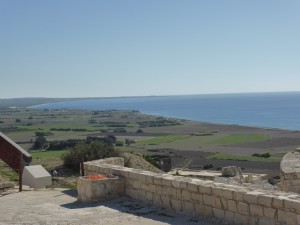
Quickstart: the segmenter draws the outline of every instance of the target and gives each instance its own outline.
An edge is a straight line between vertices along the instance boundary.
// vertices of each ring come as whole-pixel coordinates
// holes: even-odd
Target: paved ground
[[[77,203],[74,191],[59,189],[55,190],[31,191],[24,191],[20,193],[13,193],[0,197],[0,224],[3,225],[56,225],[79,225],[83,224],[88,225],[92,224],[103,225],[150,225],[155,224],[194,225],[198,224],[205,225],[216,225],[216,223],[212,223],[172,212],[157,208],[147,205],[138,203],[127,197],[117,199],[113,201],[99,203],[85,204]]]

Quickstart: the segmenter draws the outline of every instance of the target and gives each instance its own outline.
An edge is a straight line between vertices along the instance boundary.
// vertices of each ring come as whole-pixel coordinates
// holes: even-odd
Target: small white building
[[[52,177],[48,172],[48,171],[44,169],[41,165],[33,165],[31,166],[25,166],[23,171],[22,178],[23,185],[26,185],[36,189],[40,189],[45,188],[46,185],[51,185],[52,183]]]

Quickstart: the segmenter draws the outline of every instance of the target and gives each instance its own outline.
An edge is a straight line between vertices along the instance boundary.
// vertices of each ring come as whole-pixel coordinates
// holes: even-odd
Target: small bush
[[[123,146],[125,144],[121,141],[117,141],[115,145],[118,146]]]
[[[203,169],[208,170],[208,169],[212,169],[214,166],[211,164],[207,164],[203,166]]]
[[[264,152],[266,153],[256,153],[252,154],[252,156],[257,157],[266,158],[270,158],[271,156],[272,155],[268,152]]]
[[[62,156],[63,164],[65,167],[76,170],[79,170],[80,166],[79,166],[82,159],[85,161],[90,161],[98,159],[101,159],[109,157],[114,157],[119,156],[119,153],[113,146],[103,142],[99,141],[94,141],[96,142],[86,143],[80,143],[76,145],[72,148],[67,149],[67,152]]]

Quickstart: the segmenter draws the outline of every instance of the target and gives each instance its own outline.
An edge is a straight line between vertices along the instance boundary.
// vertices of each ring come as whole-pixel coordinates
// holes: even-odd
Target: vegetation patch
[[[280,162],[281,160],[281,158],[273,157],[265,158],[252,156],[236,155],[227,154],[221,153],[217,153],[210,155],[206,158],[215,159],[222,159],[229,160],[246,161],[252,161],[269,162]]]
[[[249,142],[259,142],[264,141],[269,139],[270,138],[265,135],[259,134],[233,134],[210,141],[210,144],[229,145],[233,144],[237,144]]]
[[[182,135],[168,135],[166,136],[158,137],[150,139],[139,141],[135,144],[140,145],[155,145],[159,144],[172,142],[175,141],[186,138],[186,136]]]

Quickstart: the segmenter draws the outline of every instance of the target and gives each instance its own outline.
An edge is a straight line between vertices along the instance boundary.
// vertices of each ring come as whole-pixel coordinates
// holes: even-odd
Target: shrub
[[[79,170],[80,165],[79,167],[80,162],[83,158],[84,161],[90,161],[98,159],[103,159],[103,158],[119,156],[119,152],[115,149],[114,150],[113,146],[103,142],[99,141],[94,141],[96,142],[86,143],[80,143],[76,145],[72,148],[67,149],[67,152],[62,156],[63,164],[65,167],[76,170]]]
[[[139,129],[135,132],[138,133],[144,133],[142,129]]]
[[[207,164],[203,166],[203,169],[208,170],[208,169],[212,169],[214,166],[211,164]]]
[[[266,153],[255,153],[251,155],[255,157],[270,158],[271,156],[272,155],[268,152],[264,152]]]
[[[121,141],[117,141],[116,144],[116,146],[123,146],[125,144]]]

